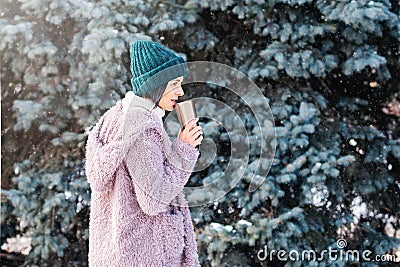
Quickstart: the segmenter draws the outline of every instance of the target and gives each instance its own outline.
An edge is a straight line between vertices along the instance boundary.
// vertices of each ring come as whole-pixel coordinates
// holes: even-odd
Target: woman
[[[86,173],[92,192],[89,231],[89,266],[199,266],[196,242],[188,204],[183,195],[182,189],[187,182],[194,167],[199,153],[195,147],[202,142],[202,131],[200,126],[196,126],[197,119],[189,122],[184,129],[180,129],[178,136],[172,143],[163,127],[162,118],[167,110],[173,110],[177,99],[184,94],[180,84],[187,75],[187,66],[183,59],[157,43],[145,41],[138,41],[132,44],[130,51],[133,92],[128,92],[125,97],[103,115],[89,134],[86,149]]]

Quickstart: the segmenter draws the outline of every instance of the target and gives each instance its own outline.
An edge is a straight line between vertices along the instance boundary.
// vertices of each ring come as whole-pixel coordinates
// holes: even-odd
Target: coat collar
[[[165,110],[157,106],[157,107],[153,109],[155,103],[148,99],[143,98],[134,94],[133,91],[128,91],[125,95],[125,97],[121,100],[122,108],[123,113],[126,114],[128,110],[131,105],[134,106],[141,107],[156,114],[161,119],[165,114]]]

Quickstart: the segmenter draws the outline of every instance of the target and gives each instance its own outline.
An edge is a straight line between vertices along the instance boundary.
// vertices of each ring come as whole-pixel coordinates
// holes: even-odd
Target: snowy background
[[[254,193],[249,193],[247,175],[223,198],[211,204],[191,209],[202,266],[349,266],[350,262],[340,261],[301,262],[259,261],[256,253],[266,245],[271,249],[299,250],[312,249],[318,251],[336,246],[336,241],[341,238],[347,241],[347,249],[362,251],[368,249],[379,255],[400,255],[400,37],[400,6],[398,1],[334,0],[242,0],[175,0],[97,0],[0,0],[1,91],[1,169],[1,266],[87,266],[88,218],[90,207],[90,190],[84,174],[84,157],[87,132],[104,112],[131,90],[129,67],[129,45],[136,40],[154,40],[185,56],[188,61],[202,60],[222,63],[240,70],[255,82],[267,99],[274,116],[277,146],[271,169],[262,185]],[[200,86],[184,88],[187,98],[201,96],[214,98],[230,105],[241,117],[251,138],[248,173],[260,159],[256,129],[268,130],[257,124],[247,105],[239,101],[222,87]],[[218,145],[217,156],[209,167],[192,175],[191,184],[201,184],[220,176],[230,159],[229,140],[222,128],[215,127],[207,132]],[[364,262],[357,266],[379,266],[373,262]]]

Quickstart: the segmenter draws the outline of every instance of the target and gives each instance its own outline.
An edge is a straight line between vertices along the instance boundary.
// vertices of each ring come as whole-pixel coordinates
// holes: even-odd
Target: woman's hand
[[[178,135],[178,139],[179,137],[182,141],[187,143],[195,147],[200,144],[203,139],[202,133],[202,127],[196,125],[199,119],[197,118],[188,122],[184,128],[184,130],[180,129]]]

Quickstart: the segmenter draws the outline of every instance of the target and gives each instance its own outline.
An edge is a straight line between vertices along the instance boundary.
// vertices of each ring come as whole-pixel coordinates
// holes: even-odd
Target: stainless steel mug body
[[[183,131],[187,123],[193,119],[197,118],[197,116],[194,103],[192,100],[188,100],[177,104],[175,108],[176,110],[178,119],[180,123],[182,129]],[[199,150],[199,145],[197,145],[196,148],[200,153],[200,157],[201,153]]]
[[[184,128],[187,123],[191,120],[195,118],[197,118],[197,116],[194,103],[192,100],[188,100],[180,103],[177,103],[176,108],[177,116],[180,123],[182,129]]]

